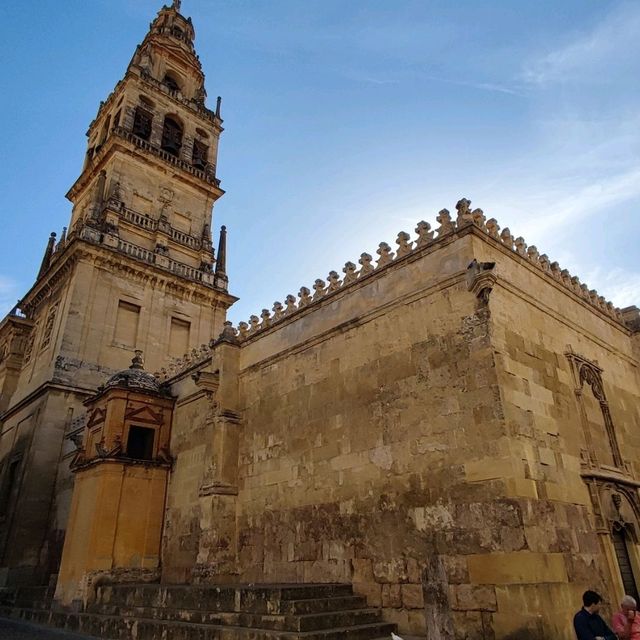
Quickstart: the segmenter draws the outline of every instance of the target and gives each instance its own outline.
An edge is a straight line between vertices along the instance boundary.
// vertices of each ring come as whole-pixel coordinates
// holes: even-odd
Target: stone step
[[[280,601],[275,604],[273,613],[279,613],[285,615],[299,615],[348,610],[362,609],[367,607],[366,597],[352,595],[338,597]],[[101,598],[88,606],[88,611],[110,614],[121,608],[145,605],[133,601],[133,597],[130,604],[120,604],[120,598]],[[152,601],[147,607],[156,608],[158,602],[162,601],[159,606],[168,609],[176,609],[182,611],[190,611],[195,607],[176,606],[176,598],[167,597],[163,599],[159,598],[145,598]],[[217,607],[213,610],[206,609],[202,602],[195,609],[199,611],[206,611],[213,614],[225,611],[225,604],[228,604],[228,612],[233,612],[235,605],[235,599],[220,599],[216,601]]]
[[[230,586],[131,584],[129,585],[106,585],[98,588],[96,602],[98,604],[156,607],[170,607],[178,609],[203,608],[209,611],[243,611],[253,613],[281,613],[289,610],[285,603],[292,601],[354,596],[350,584],[305,584]]]
[[[364,609],[348,610],[307,614],[290,617],[287,617],[287,629],[304,632],[309,631],[317,631],[338,628],[345,628],[351,626],[359,626],[376,623],[381,623],[381,612],[377,609],[368,609]]]
[[[361,608],[352,610],[330,611],[308,614],[288,615],[278,614],[274,615],[237,612],[221,612],[198,609],[178,609],[163,607],[139,607],[112,605],[94,605],[89,612],[101,615],[114,616],[118,615],[129,618],[142,618],[203,624],[215,624],[239,627],[283,631],[308,631],[380,622],[380,610]]]
[[[362,596],[351,595],[326,598],[318,598],[295,600],[291,600],[280,603],[280,612],[286,614],[299,615],[306,614],[319,613],[327,611],[335,611],[367,608],[366,598]]]
[[[11,616],[69,631],[82,633],[106,640],[163,640],[167,638],[174,640],[372,640],[383,637],[388,638],[391,632],[396,630],[396,625],[381,622],[302,632],[272,630],[222,625],[200,624],[179,621],[157,620],[146,618],[132,618],[115,615],[103,615],[87,613],[73,614],[23,609],[14,609]]]

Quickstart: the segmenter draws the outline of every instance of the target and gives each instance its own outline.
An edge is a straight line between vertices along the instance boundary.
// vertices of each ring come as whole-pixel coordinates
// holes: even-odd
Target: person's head
[[[599,611],[602,599],[600,595],[594,591],[588,590],[583,593],[583,605],[585,609],[591,613],[595,613]]]
[[[636,611],[637,607],[636,600],[632,597],[626,594],[621,601],[621,607],[622,611],[626,613],[630,611]]]

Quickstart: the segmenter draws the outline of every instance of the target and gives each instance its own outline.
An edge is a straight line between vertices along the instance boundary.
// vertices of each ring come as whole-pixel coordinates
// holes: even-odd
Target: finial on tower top
[[[129,368],[133,369],[144,370],[144,363],[143,352],[140,350],[135,350],[135,355]]]
[[[173,0],[172,7],[174,9],[178,12],[180,12],[181,8],[181,0]]]

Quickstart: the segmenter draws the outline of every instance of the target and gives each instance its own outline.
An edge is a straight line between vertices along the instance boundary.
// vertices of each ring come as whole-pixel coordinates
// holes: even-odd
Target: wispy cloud
[[[423,75],[424,79],[449,84],[485,91],[502,93],[521,97],[525,95],[523,92],[513,87],[497,83],[466,80],[461,80],[453,78],[437,77],[438,76]]]
[[[604,176],[592,182],[585,180],[573,180],[561,181],[540,193],[527,195],[522,193],[524,200],[519,201],[533,215],[523,222],[523,233],[534,233],[538,236],[545,236],[559,231],[585,219],[611,209],[628,201],[640,199],[640,165],[625,171]]]
[[[532,58],[525,66],[522,73],[522,79],[532,84],[545,86],[570,81],[596,83],[604,81],[610,78],[611,67],[608,63],[613,59],[620,60],[624,59],[631,64],[638,64],[637,54],[640,49],[638,42],[638,34],[640,30],[640,4],[636,3],[622,4],[591,30],[575,35],[572,39],[561,46],[542,55]],[[613,70],[619,68],[618,64]]]
[[[629,306],[640,304],[640,299],[638,293],[640,290],[640,271],[636,271],[619,268],[608,269],[600,266],[593,268],[587,269],[580,274],[582,279],[588,286],[596,288],[601,295],[603,295],[616,306],[622,308]]]

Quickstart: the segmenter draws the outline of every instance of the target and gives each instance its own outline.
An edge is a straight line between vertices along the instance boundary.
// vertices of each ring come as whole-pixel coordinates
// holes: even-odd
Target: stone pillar
[[[204,473],[199,492],[201,511],[199,550],[194,575],[201,580],[219,580],[237,574],[237,551],[236,506],[238,490],[238,460],[241,423],[238,411],[238,376],[240,348],[231,323],[225,323],[225,328],[215,346],[215,353],[212,368],[217,369],[216,373],[200,372],[194,375],[196,384],[208,390],[211,395],[211,412],[207,419],[210,442],[210,457]]]

